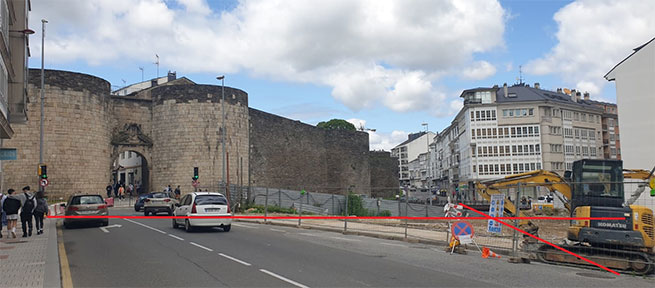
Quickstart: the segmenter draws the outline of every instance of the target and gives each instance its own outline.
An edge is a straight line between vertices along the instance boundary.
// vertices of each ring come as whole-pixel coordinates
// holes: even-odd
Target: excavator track
[[[614,270],[620,270],[627,274],[646,275],[655,272],[655,255],[639,251],[611,249],[607,248],[585,246],[581,245],[560,245],[560,247],[577,254],[599,264]],[[554,248],[548,245],[542,245],[535,251],[538,260],[545,263],[571,266],[587,268],[595,266],[579,258]]]

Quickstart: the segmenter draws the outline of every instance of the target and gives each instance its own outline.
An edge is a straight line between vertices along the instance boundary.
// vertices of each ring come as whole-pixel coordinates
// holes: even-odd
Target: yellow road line
[[[61,276],[61,281],[62,287],[66,288],[70,287],[72,288],[73,286],[69,264],[66,252],[63,239],[63,235],[60,222],[57,225],[57,233],[58,247]]]

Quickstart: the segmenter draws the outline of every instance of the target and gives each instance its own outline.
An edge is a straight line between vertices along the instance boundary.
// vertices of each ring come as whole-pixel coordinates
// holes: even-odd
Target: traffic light
[[[193,178],[191,179],[196,180],[198,180],[199,176],[199,169],[198,167],[194,167]]]
[[[47,166],[45,165],[40,165],[38,171],[39,177],[42,179],[47,179]]]

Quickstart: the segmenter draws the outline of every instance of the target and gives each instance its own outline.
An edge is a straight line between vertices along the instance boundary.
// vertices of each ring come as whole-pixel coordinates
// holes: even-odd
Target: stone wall
[[[109,98],[110,84],[105,80],[88,75],[65,71],[45,70],[44,161],[48,166],[48,176],[51,184],[45,189],[49,194],[64,197],[74,192],[93,193],[102,193],[110,175],[109,169],[111,149],[110,142],[111,104]],[[19,190],[26,185],[32,186],[32,190],[37,190],[39,181],[37,171],[39,160],[40,91],[40,70],[30,69],[28,91],[29,102],[28,107],[28,120],[26,124],[13,124],[15,132],[14,137],[4,142],[4,148],[17,148],[17,160],[3,162],[5,176],[3,190],[11,188]]]
[[[270,187],[342,194],[352,187],[357,193],[370,194],[370,182],[368,158],[368,134],[363,132],[347,131],[330,131],[251,108],[250,112],[251,134],[251,170],[252,186]]]
[[[369,162],[371,178],[371,196],[380,198],[389,197],[397,194],[399,190],[399,182],[398,175],[399,177],[398,157],[391,157],[390,152],[382,151],[371,151],[369,155]]]
[[[217,191],[223,173],[221,136],[222,118],[221,87],[209,85],[175,85],[158,87],[151,90],[153,105],[153,129],[152,138],[155,144],[153,148],[153,169],[151,170],[153,189],[160,190],[169,184],[174,187],[180,185],[183,192],[194,191],[191,182],[194,166],[199,168],[200,188]],[[248,159],[248,106],[247,93],[241,90],[225,87],[226,131],[226,155],[228,160],[226,174],[230,184],[247,183]],[[245,175],[240,174],[242,169]]]

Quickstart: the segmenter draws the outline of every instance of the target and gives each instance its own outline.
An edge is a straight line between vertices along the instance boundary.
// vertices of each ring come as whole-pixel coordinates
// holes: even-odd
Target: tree
[[[332,119],[326,122],[324,121],[319,122],[316,126],[320,128],[332,130],[345,130],[356,131],[356,127],[354,125],[347,121],[342,119]]]

